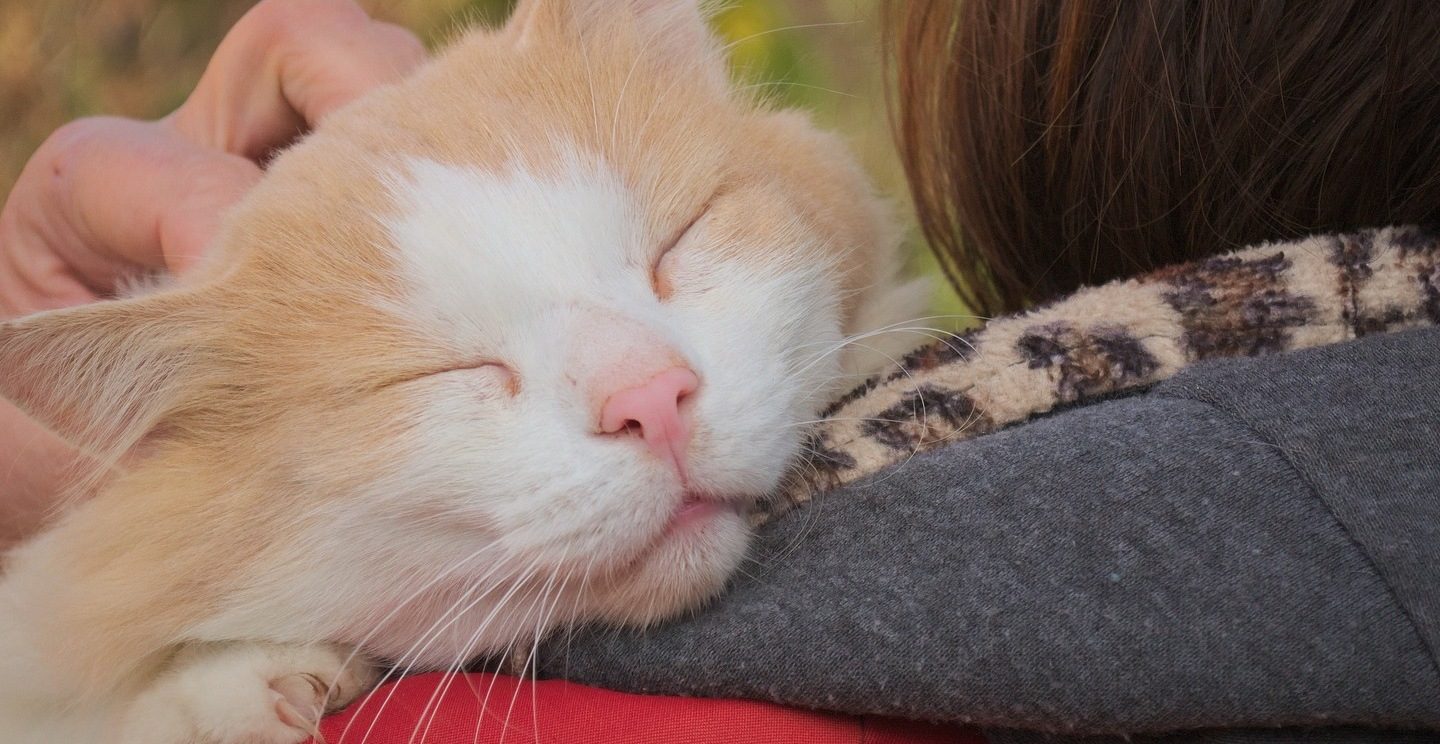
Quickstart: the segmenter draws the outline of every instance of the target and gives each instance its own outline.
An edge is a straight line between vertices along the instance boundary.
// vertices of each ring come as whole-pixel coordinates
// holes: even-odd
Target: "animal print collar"
[[[1212,359],[1266,355],[1341,342],[1368,335],[1440,323],[1440,233],[1413,227],[1395,227],[1262,245],[1206,260],[1162,269],[1140,277],[1084,289],[1036,310],[995,320],[972,332],[947,336],[906,356],[895,370],[869,380],[828,406],[806,443],[806,457],[792,471],[780,495],[755,517],[762,523],[822,492],[894,465],[918,453],[994,431],[1061,406],[1152,385],[1193,364]]]

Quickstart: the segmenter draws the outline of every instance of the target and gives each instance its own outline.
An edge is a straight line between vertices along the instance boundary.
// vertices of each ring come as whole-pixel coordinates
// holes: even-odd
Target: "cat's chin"
[[[603,622],[629,626],[645,626],[697,608],[720,593],[745,557],[752,534],[749,522],[742,510],[730,505],[704,501],[684,504],[674,515],[654,544],[632,563],[595,588],[587,600],[592,617]]]

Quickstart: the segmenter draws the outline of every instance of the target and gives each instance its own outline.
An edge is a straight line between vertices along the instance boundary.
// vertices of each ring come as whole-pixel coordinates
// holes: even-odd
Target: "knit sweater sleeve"
[[[1083,406],[928,453],[834,491],[764,527],[753,560],[724,596],[699,615],[640,633],[599,630],[562,640],[542,654],[541,672],[632,691],[755,698],[840,711],[966,722],[1011,730],[1128,734],[1258,726],[1347,725],[1440,730],[1440,374],[1440,331],[1429,328],[1263,358],[1202,363],[1141,394]]]

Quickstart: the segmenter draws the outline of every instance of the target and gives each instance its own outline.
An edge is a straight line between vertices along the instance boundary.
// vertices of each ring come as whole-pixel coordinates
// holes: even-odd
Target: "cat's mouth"
[[[672,514],[663,533],[668,537],[682,531],[700,526],[725,513],[738,513],[742,507],[733,501],[713,497],[703,494],[687,492]]]
[[[628,625],[644,625],[698,606],[721,591],[731,575],[744,559],[750,539],[747,512],[750,499],[733,496],[686,492],[672,507],[659,531],[653,534],[637,555],[597,585],[587,598],[597,619]]]

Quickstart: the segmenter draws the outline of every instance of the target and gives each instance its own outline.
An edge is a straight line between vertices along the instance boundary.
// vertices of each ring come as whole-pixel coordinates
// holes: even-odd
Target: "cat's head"
[[[339,635],[393,656],[417,647],[417,635],[453,616],[425,661],[487,651],[549,624],[583,618],[641,624],[691,606],[718,591],[746,553],[748,505],[774,487],[800,450],[805,424],[842,378],[838,347],[865,302],[881,293],[894,257],[892,236],[866,183],[844,149],[797,114],[769,110],[730,84],[723,55],[694,1],[680,0],[534,0],[502,30],[471,32],[414,77],[343,108],[273,163],[264,182],[231,214],[214,256],[197,274],[154,294],[26,318],[0,329],[2,391],[61,433],[100,456],[120,457],[95,504],[128,538],[114,541],[115,561],[162,573],[203,600],[188,634],[221,638],[244,632]]]

